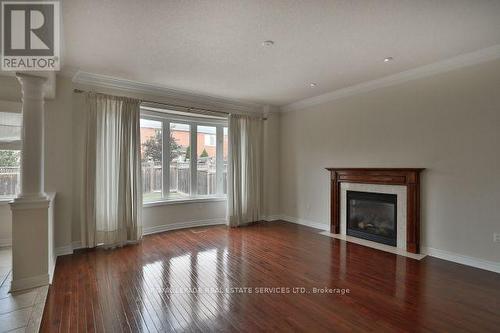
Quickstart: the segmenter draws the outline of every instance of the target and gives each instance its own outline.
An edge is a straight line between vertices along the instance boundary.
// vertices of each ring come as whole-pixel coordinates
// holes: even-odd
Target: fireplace
[[[418,254],[420,250],[419,248],[420,238],[420,174],[425,169],[419,168],[350,168],[343,167],[339,168],[326,168],[330,172],[331,198],[331,234],[341,234],[341,207],[347,211],[347,204],[341,205],[341,184],[363,184],[380,185],[403,186],[406,188],[405,201],[406,208],[400,208],[400,213],[406,216],[404,223],[405,230],[401,226],[402,220],[399,221],[400,227],[398,232],[406,234],[405,239],[401,236],[397,238],[396,247],[411,253]],[[347,235],[347,222],[343,226]],[[401,244],[397,245],[399,241]]]
[[[351,191],[347,191],[347,217],[347,235],[353,236],[393,246],[397,246],[397,195],[393,194]]]

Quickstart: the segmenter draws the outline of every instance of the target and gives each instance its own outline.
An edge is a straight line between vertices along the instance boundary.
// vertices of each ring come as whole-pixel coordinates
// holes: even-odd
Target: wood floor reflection
[[[398,332],[407,331],[458,332],[462,331],[493,332],[500,328],[500,276],[496,274],[432,258],[418,261],[320,235],[313,229],[284,222],[257,223],[246,228],[230,229],[223,226],[180,230],[147,236],[140,245],[114,250],[92,250],[58,258],[54,281],[49,291],[41,328],[41,332],[158,332],[181,331],[217,332],[294,331],[365,331]],[[314,287],[322,291],[332,291],[337,293],[314,293]]]

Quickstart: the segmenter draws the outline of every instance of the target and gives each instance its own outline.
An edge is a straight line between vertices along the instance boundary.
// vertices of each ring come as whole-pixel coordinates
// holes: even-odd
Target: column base
[[[44,193],[39,195],[27,196],[20,196],[14,199],[10,202],[11,210],[25,209],[48,208],[50,203],[49,199]]]
[[[11,291],[17,291],[45,285],[49,284],[49,212],[50,200],[42,197],[34,198],[21,197],[15,199],[10,203],[12,214],[12,276]]]
[[[41,275],[20,279],[15,279],[11,281],[11,286],[10,291],[12,292],[24,290],[47,285],[49,284],[49,274],[41,274]]]

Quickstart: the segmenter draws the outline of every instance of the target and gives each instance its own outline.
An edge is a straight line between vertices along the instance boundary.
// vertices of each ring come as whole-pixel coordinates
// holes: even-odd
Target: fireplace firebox
[[[351,191],[347,191],[347,231],[347,235],[353,236],[393,246],[397,246],[397,195],[393,194]]]

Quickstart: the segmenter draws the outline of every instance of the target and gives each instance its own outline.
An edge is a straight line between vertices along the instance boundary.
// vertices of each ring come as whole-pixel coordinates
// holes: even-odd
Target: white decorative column
[[[21,192],[11,204],[12,216],[12,279],[11,290],[21,290],[49,284],[49,209],[50,201],[44,192],[44,86],[46,78],[25,74],[17,73],[17,77],[22,86],[22,105],[23,123],[22,140],[23,144],[21,158]]]
[[[41,77],[22,74],[17,75],[22,87],[22,103],[23,125],[22,137],[23,145],[21,164],[22,181],[21,192],[18,199],[33,201],[34,200],[46,200],[44,189],[43,176],[44,170],[44,85],[47,79]]]

